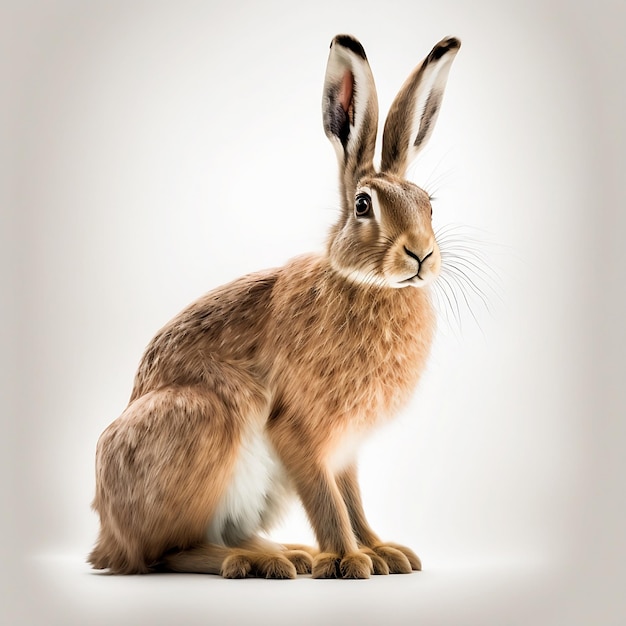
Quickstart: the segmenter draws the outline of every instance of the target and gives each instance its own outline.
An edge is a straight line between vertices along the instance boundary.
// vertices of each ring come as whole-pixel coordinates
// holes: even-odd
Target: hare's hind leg
[[[95,509],[100,514],[101,526],[99,540],[88,560],[97,568],[108,569],[113,573],[143,573],[155,568],[164,553],[174,549],[182,550],[203,543],[210,521],[230,480],[243,431],[252,422],[263,421],[267,408],[267,400],[262,389],[241,372],[227,372],[229,385],[207,387],[172,387],[150,392],[134,400],[119,418],[105,430],[98,443]]]
[[[278,579],[288,579],[295,578],[297,574],[311,573],[312,557],[305,552],[296,550],[286,550],[281,546],[258,537],[254,537],[235,547],[222,546],[208,543],[166,555],[163,561],[164,569],[177,572],[219,574],[226,578],[260,577]]]

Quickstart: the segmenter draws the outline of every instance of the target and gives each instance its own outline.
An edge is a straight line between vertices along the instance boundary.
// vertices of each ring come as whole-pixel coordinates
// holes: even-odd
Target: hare
[[[368,525],[362,506],[355,461],[358,445],[375,426],[392,417],[408,401],[425,365],[436,326],[428,289],[438,275],[442,261],[431,223],[432,210],[428,194],[404,178],[408,165],[430,137],[437,117],[450,67],[461,45],[455,37],[440,41],[406,81],[392,105],[384,127],[380,172],[373,165],[378,122],[377,98],[372,74],[362,45],[352,36],[340,35],[332,40],[323,91],[323,125],[339,159],[341,214],[330,231],[325,252],[298,257],[280,268],[252,274],[213,290],[189,306],[157,333],[143,354],[127,409],[100,435],[96,456],[96,494],[93,506],[101,520],[99,539],[89,558],[92,566],[118,575],[159,571],[210,573],[229,578],[247,577],[290,578],[309,572],[315,578],[367,578],[372,574],[405,573],[421,569],[420,559],[409,548],[382,541]],[[291,497],[299,496],[316,536],[318,548],[276,544],[262,536],[280,517]]]

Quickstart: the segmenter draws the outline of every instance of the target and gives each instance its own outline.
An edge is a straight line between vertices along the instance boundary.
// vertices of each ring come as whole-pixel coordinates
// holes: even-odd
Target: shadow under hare
[[[362,45],[350,35],[339,35],[332,41],[323,90],[323,126],[338,155],[342,212],[330,231],[325,252],[298,257],[280,268],[252,274],[213,290],[189,306],[157,333],[147,348],[139,366],[128,408],[102,433],[97,446],[95,508],[102,522],[98,542],[88,559],[94,567],[119,575],[163,571],[210,573],[232,578],[251,576],[290,578],[309,572],[316,578],[367,578],[372,574],[407,573],[422,567],[411,549],[382,541],[368,525],[361,502],[355,463],[356,448],[373,427],[393,416],[409,399],[427,360],[435,325],[428,289],[438,275],[442,261],[431,223],[432,211],[428,193],[403,178],[408,166],[431,135],[439,110],[450,66],[461,45],[455,37],[439,42],[408,78],[392,105],[384,127],[380,172],[373,165],[378,122],[377,99],[373,77]],[[259,535],[269,530],[293,495],[300,498],[317,538],[318,548],[276,544]]]

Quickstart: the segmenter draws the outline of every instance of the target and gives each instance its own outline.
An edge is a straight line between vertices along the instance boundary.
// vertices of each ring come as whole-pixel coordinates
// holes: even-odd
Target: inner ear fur
[[[440,108],[450,67],[461,45],[459,40],[450,36],[437,43],[421,64],[417,66],[405,82],[392,104],[384,126],[381,166],[383,172],[404,176],[408,167],[425,145],[432,134]]]
[[[352,192],[359,178],[374,171],[373,163],[378,121],[378,108],[376,91],[374,81],[364,49],[358,40],[348,35],[339,35],[332,40],[325,77],[323,101],[323,119],[325,132],[335,148],[337,154],[344,198]]]

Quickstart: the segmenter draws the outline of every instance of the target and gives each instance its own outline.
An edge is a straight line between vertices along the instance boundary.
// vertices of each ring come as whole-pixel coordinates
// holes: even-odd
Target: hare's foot
[[[224,559],[220,573],[225,578],[235,578],[258,577],[277,579],[292,579],[296,577],[301,561],[293,557],[299,565],[295,564],[285,553],[269,553],[246,551],[241,551],[234,549],[231,554]]]
[[[388,572],[376,572],[380,573],[403,574],[421,570],[421,562],[419,558],[410,548],[394,543],[382,543],[372,547],[371,550],[376,556],[384,561],[388,568]]]
[[[298,574],[310,574],[312,569],[312,553],[306,547],[294,544],[283,545],[259,536],[254,536],[245,541],[237,548],[231,550],[228,557],[224,561],[220,573],[227,578],[240,578],[252,576],[270,578],[293,578]]]
[[[311,574],[313,565],[313,557],[308,551],[287,547],[287,549],[282,553],[295,567],[297,574]]]
[[[374,572],[374,568],[371,557],[360,551],[341,555],[334,553],[322,552],[313,558],[313,563],[312,574],[313,578],[341,578],[364,579],[369,578]]]
[[[376,575],[387,575],[390,573],[390,569],[387,563],[384,558],[375,553],[373,549],[367,548],[361,548],[361,552],[369,556],[372,562],[373,566],[373,573]]]
[[[193,547],[186,550],[170,553],[165,556],[161,565],[164,570],[177,572],[219,574],[226,578],[261,577],[279,579],[295,578],[301,570],[306,570],[306,562],[310,563],[311,557],[306,553],[299,553],[295,551],[289,553],[269,543],[265,544],[255,540],[250,540],[246,545],[239,547],[229,547],[210,544],[205,544]]]
[[[298,574],[312,574],[313,558],[320,552],[317,548],[301,544],[292,544],[282,544],[282,548],[284,549],[284,554],[295,566]]]

